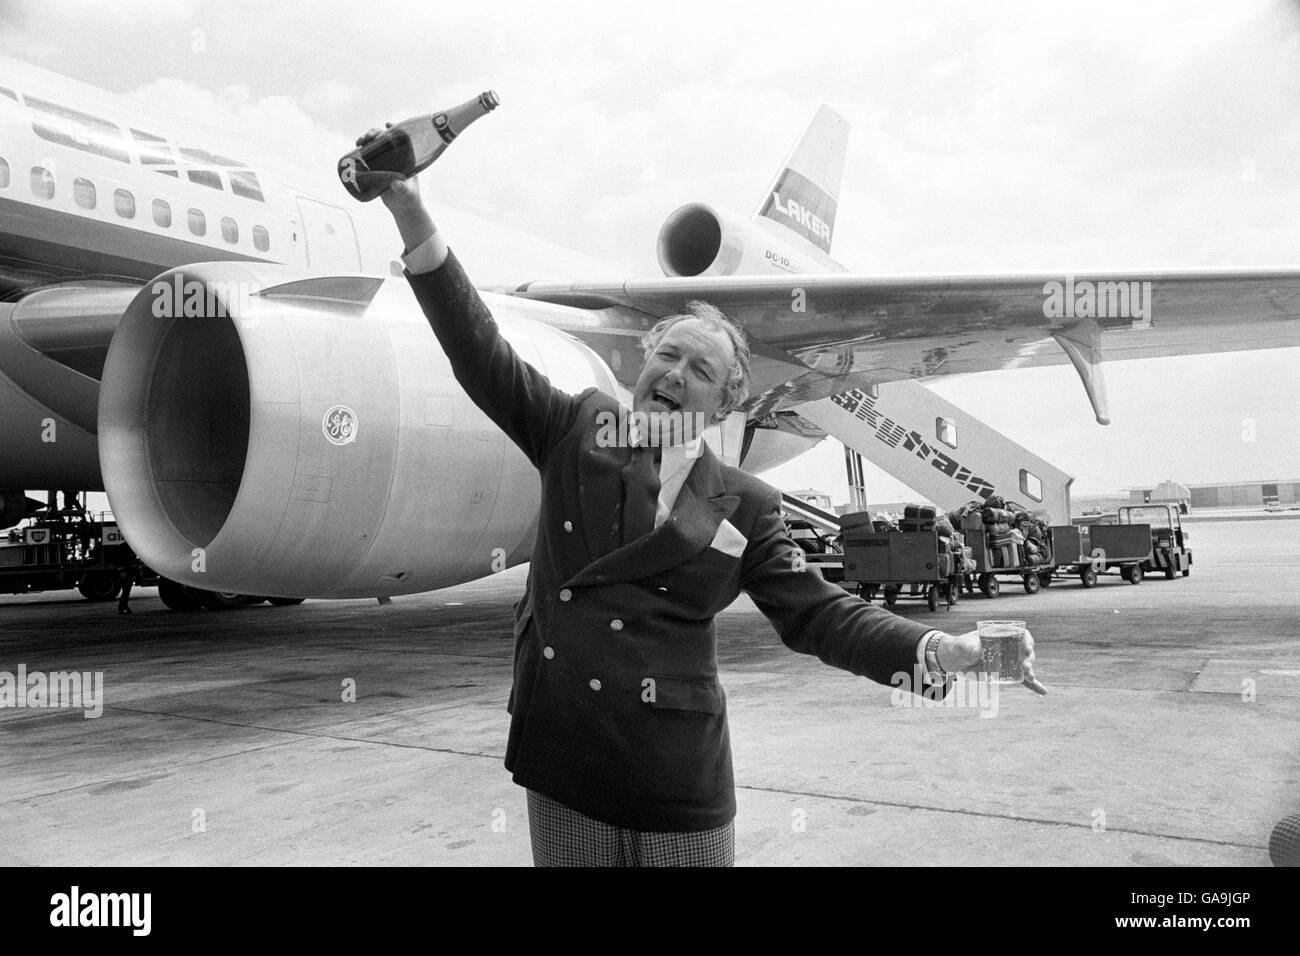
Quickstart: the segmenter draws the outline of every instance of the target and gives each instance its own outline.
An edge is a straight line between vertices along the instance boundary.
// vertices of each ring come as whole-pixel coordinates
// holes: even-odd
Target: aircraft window
[[[213,169],[214,159],[211,154],[201,150],[181,148],[180,153],[191,164],[187,168],[187,175],[190,181],[196,183],[219,190],[223,189],[220,175]]]
[[[97,199],[96,188],[92,182],[84,178],[76,178],[74,182],[74,200],[78,206],[88,209],[95,208]]]
[[[265,228],[259,225],[255,225],[252,230],[253,236],[253,242],[256,249],[264,252],[269,250],[269,233]]]
[[[227,172],[231,185],[231,191],[236,195],[262,202],[265,199],[257,178],[253,172],[245,168],[243,164],[231,159],[219,156],[213,156],[212,161],[218,165],[227,168]]]
[[[54,103],[27,96],[26,103],[33,112],[32,123],[34,131],[45,140],[114,159],[124,163],[130,163],[129,156],[123,145],[121,132],[117,126],[105,120],[64,107]]]
[[[222,236],[225,241],[232,244],[238,243],[239,233],[236,221],[229,217],[223,217],[221,221],[221,226]]]
[[[202,211],[192,208],[188,212],[188,223],[191,233],[197,236],[203,236],[206,232],[206,218]]]
[[[158,167],[155,171],[174,177],[180,177],[176,167],[177,161],[171,146],[161,137],[131,128],[130,133],[139,146],[140,159],[143,166]]]
[[[44,167],[32,167],[30,182],[32,191],[37,197],[45,199],[53,199],[55,188],[54,176],[51,171]]]
[[[231,171],[229,174],[232,190],[235,194],[258,201],[264,201],[264,196],[256,175],[250,171]]]
[[[133,194],[126,190],[122,189],[116,189],[114,193],[114,202],[115,208],[119,216],[130,219],[135,217],[136,213],[136,206]]]
[[[7,188],[10,182],[10,168],[8,162],[0,157],[0,188]]]
[[[172,214],[170,206],[166,201],[159,199],[154,199],[152,205],[153,220],[157,226],[164,228],[169,228],[172,223]]]
[[[958,448],[957,441],[957,431],[955,422],[939,416],[936,420],[936,438],[943,443],[954,449]]]
[[[1019,486],[1021,491],[1035,501],[1040,503],[1043,499],[1042,494],[1042,484],[1040,478],[1024,469],[1020,469],[1019,474]]]

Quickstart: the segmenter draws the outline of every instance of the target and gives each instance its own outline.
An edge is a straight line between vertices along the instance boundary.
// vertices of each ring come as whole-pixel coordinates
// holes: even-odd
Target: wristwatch
[[[945,635],[943,631],[933,630],[927,640],[924,652],[925,665],[931,677],[939,682],[946,678],[946,671],[940,666],[937,656],[937,649],[942,639]]]

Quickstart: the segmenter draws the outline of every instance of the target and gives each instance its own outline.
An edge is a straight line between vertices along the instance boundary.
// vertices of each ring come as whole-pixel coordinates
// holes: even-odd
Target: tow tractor
[[[1051,531],[1057,561],[1056,572],[1077,574],[1085,588],[1093,587],[1102,573],[1117,570],[1125,580],[1138,585],[1147,572],[1162,571],[1167,579],[1190,575],[1192,552],[1186,546],[1187,534],[1182,527],[1179,508],[1168,503],[1120,507],[1114,516],[1101,516],[1093,523],[1075,526],[1054,526]]]
[[[57,513],[0,535],[0,593],[17,594],[75,588],[90,601],[105,601],[116,597],[120,591],[124,570],[135,561],[137,584],[157,584],[157,575],[139,563],[127,545],[117,525],[105,515],[93,516],[83,510]]]

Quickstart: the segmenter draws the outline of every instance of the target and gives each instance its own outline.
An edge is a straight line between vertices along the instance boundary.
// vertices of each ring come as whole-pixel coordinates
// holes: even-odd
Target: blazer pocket
[[[672,677],[657,677],[653,695],[643,693],[644,708],[629,741],[631,760],[629,781],[633,790],[644,796],[667,801],[677,807],[715,808],[728,798],[718,789],[730,764],[722,688],[717,683]]]
[[[737,558],[742,556],[748,544],[748,540],[729,520],[723,519],[720,523],[716,533],[710,544],[710,548],[731,556]]]
[[[710,547],[696,556],[696,560],[700,561],[708,565],[728,572],[739,567],[740,558]]]
[[[721,686],[717,683],[670,677],[650,678],[654,681],[653,693],[646,702],[655,709],[664,710],[690,711],[711,714],[723,713],[724,697]]]

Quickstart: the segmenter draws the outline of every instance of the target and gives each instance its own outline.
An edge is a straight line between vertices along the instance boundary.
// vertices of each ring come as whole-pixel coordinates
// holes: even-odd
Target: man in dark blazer
[[[698,437],[699,426],[723,420],[745,394],[749,353],[742,333],[712,308],[695,303],[691,314],[663,319],[647,337],[647,361],[633,394],[631,441],[626,441],[628,409],[594,387],[571,397],[516,355],[431,221],[413,181],[397,181],[383,195],[405,243],[406,275],[459,381],[473,401],[518,445],[540,472],[543,498],[525,594],[517,606],[510,732],[505,763],[517,783],[527,788],[534,861],[540,864],[730,864],[734,858],[734,788],[724,694],[717,677],[715,616],[745,590],[791,648],[879,682],[941,697],[949,687],[946,672],[972,668],[981,659],[977,634],[955,637],[873,607],[807,570],[781,519],[780,492],[739,469],[722,464]],[[646,423],[668,421],[672,435],[652,434]],[[1032,637],[1025,636],[1026,673],[1032,679]]]

